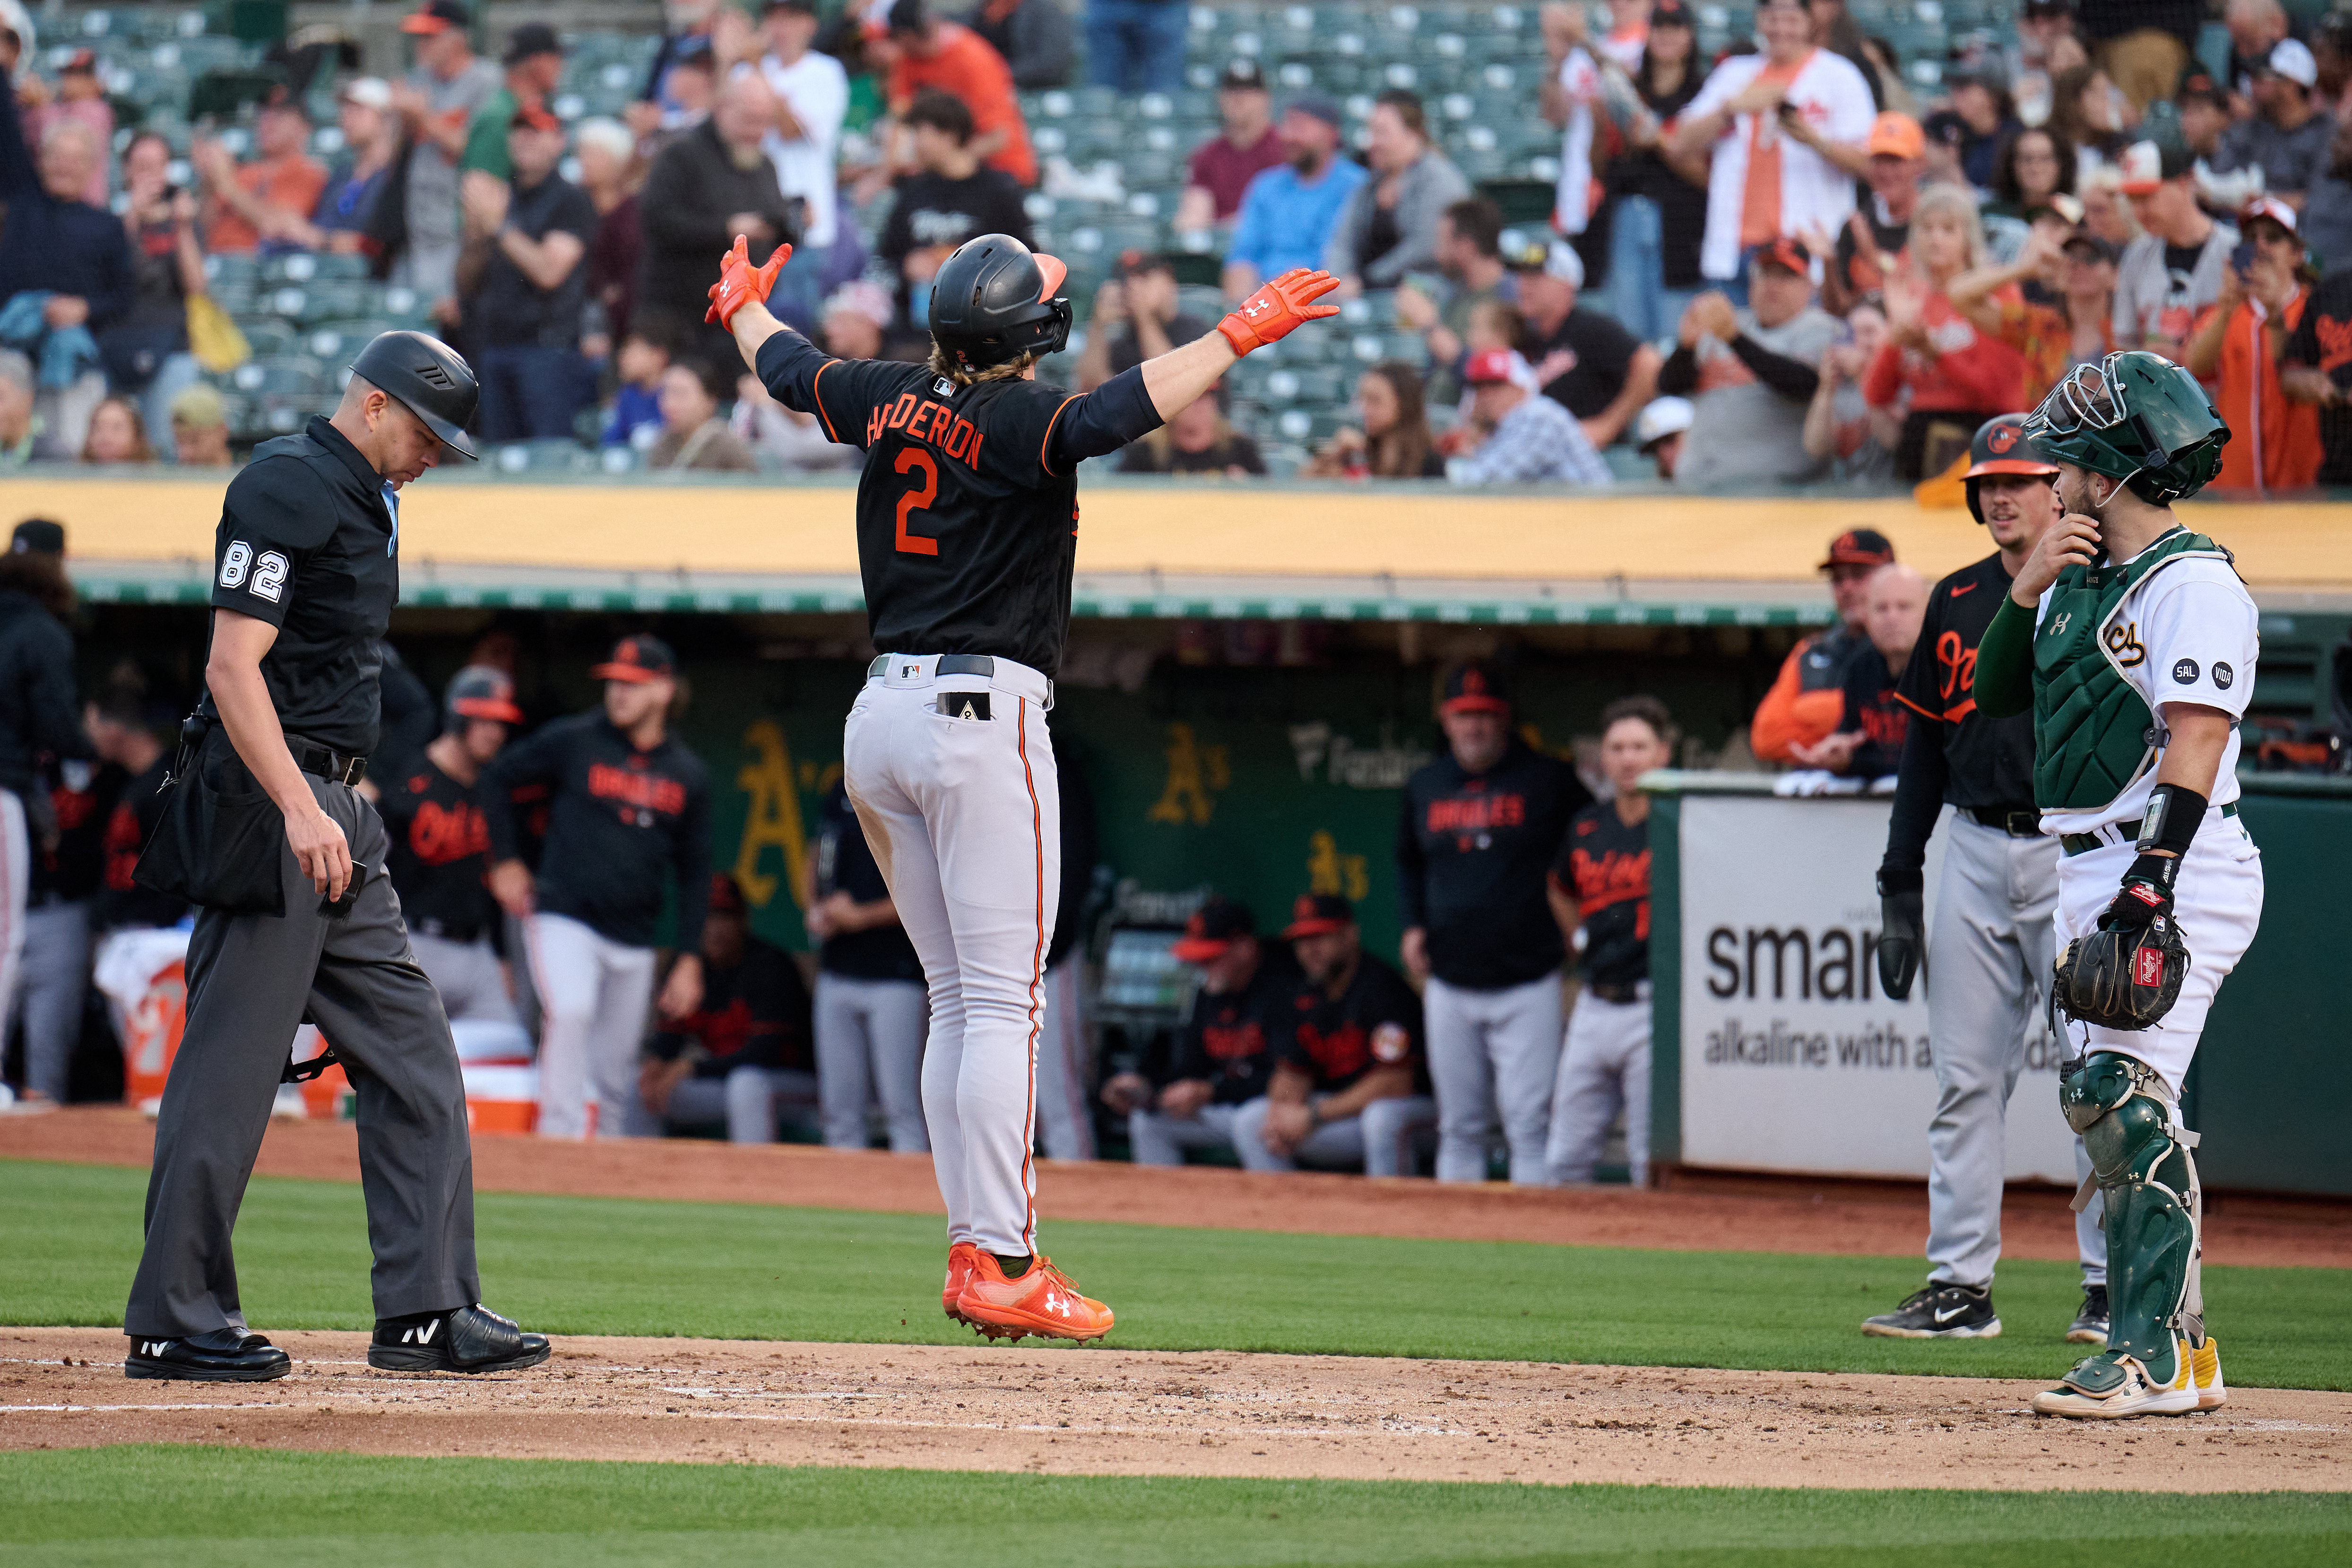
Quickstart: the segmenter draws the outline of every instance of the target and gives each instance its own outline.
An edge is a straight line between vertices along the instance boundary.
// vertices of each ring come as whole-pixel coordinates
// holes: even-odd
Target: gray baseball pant
[[[1328,1121],[1317,1128],[1287,1155],[1276,1153],[1264,1141],[1265,1121],[1273,1102],[1265,1096],[1245,1102],[1233,1120],[1233,1142],[1246,1169],[1258,1172],[1288,1172],[1301,1166],[1341,1168],[1360,1162],[1367,1176],[1402,1176],[1417,1174],[1419,1146],[1438,1121],[1438,1104],[1427,1096],[1411,1096],[1372,1101],[1357,1116]]]
[[[1129,1113],[1129,1135],[1134,1164],[1152,1166],[1181,1166],[1185,1149],[1224,1147],[1240,1152],[1235,1123],[1245,1104],[1205,1104],[1193,1118],[1178,1118],[1140,1107]]]
[[[2005,1113],[2032,1042],[2046,1031],[2045,990],[2053,968],[2060,848],[2053,837],[2017,838],[1956,812],[1951,816],[1927,953],[1927,988],[1937,1100],[1929,1130],[1929,1231],[1927,1247],[1931,1280],[1975,1286],[1991,1280],[2000,1251],[2000,1215],[2005,1184]],[[2102,1205],[2096,1200],[2074,1218],[2084,1282],[2104,1283],[2106,1274]],[[2089,1173],[2088,1156],[2075,1139],[2077,1176]]]
[[[505,970],[486,937],[464,943],[420,932],[413,932],[410,940],[417,962],[433,982],[441,997],[446,1016],[452,1021],[478,1020],[520,1026],[520,1019],[508,986]]]
[[[728,1127],[730,1142],[740,1145],[776,1142],[781,1110],[812,1110],[819,1104],[818,1076],[803,1070],[742,1066],[719,1078],[690,1077],[673,1086],[663,1121],[677,1126],[697,1126],[723,1121]]]
[[[86,900],[53,902],[27,910],[25,921],[25,943],[18,972],[16,1010],[24,1043],[26,1086],[61,1104],[66,1100],[72,1055],[79,1038],[90,966],[89,906]]]
[[[1045,972],[1045,1011],[1036,1058],[1036,1133],[1046,1158],[1091,1162],[1097,1155],[1089,1091],[1092,1077],[1092,1051],[1082,1016],[1080,976],[1083,961],[1075,952]]]
[[[921,982],[856,979],[820,971],[814,995],[814,1025],[824,1142],[829,1148],[863,1150],[869,1146],[868,1108],[878,1095],[893,1153],[920,1154],[929,1151],[920,1091],[921,1068],[929,1021],[927,989]]]
[[[1560,976],[1557,971],[1522,985],[1487,991],[1455,987],[1432,975],[1423,997],[1431,1071],[1438,1112],[1437,1180],[1474,1184],[1486,1179],[1488,1141],[1498,1118],[1510,1149],[1511,1181],[1516,1184],[1545,1185],[1547,1138],[1561,1043]]]
[[[1611,1126],[1622,1108],[1625,1117],[1627,1152],[1633,1185],[1647,1186],[1652,1055],[1652,1009],[1649,984],[1643,981],[1635,1002],[1613,1003],[1586,991],[1579,996],[1570,1020],[1559,1068],[1548,1148],[1548,1173],[1555,1184],[1591,1183]]]
[[[543,1016],[540,1055],[540,1136],[572,1140],[627,1135],[631,1110],[637,1103],[636,1068],[656,982],[656,950],[613,942],[579,920],[540,911],[527,922],[527,943]]]
[[[200,910],[188,951],[185,1029],[162,1099],[145,1215],[145,1243],[123,1321],[128,1335],[170,1339],[245,1325],[230,1237],[297,1028],[307,1017],[332,1042],[355,1091],[358,1150],[373,1261],[373,1312],[384,1318],[444,1310],[480,1300],[473,1229],[470,1147],[460,1068],[436,992],[413,959],[396,894],[383,874],[388,837],[374,809],[349,787],[305,774],[317,802],[344,830],[354,863],[372,870],[347,917],[330,920],[290,849],[278,841],[286,912],[282,917]]]

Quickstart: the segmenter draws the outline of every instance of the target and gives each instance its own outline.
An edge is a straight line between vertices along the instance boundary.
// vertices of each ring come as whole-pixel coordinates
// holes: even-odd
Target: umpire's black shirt
[[[366,458],[324,417],[312,417],[302,434],[271,439],[256,447],[253,460],[229,483],[216,535],[213,605],[268,622],[279,632],[259,666],[283,731],[343,754],[364,755],[377,742],[380,718],[377,640],[384,636],[399,591],[392,493]],[[217,707],[207,690],[199,711],[217,721]]]

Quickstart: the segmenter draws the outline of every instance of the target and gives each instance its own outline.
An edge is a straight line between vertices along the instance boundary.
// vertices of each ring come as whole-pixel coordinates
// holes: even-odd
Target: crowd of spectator
[[[2352,21],[2295,27],[2275,0],[2226,0],[2227,70],[2194,57],[2205,5],[2027,0],[2010,35],[1965,34],[1927,85],[1836,0],[1761,0],[1750,38],[1709,59],[1685,0],[1541,5],[1544,78],[1525,110],[1561,133],[1549,221],[1510,224],[1433,137],[1433,106],[1398,86],[1349,108],[1310,87],[1278,96],[1257,58],[1234,58],[1214,77],[1219,125],[1167,192],[1174,234],[1206,237],[1228,298],[1294,266],[1326,266],[1427,351],[1413,391],[1397,365],[1306,462],[1315,475],[1447,476],[1460,484],[1601,484],[1650,468],[1639,416],[1659,397],[1690,405],[1672,484],[1701,489],[1820,480],[1912,483],[1944,472],[1983,417],[2029,407],[2067,369],[2117,348],[2149,347],[2186,363],[2265,438],[2235,444],[2224,487],[2270,492],[2352,469],[2337,358],[2299,325],[2336,260],[2352,261]],[[984,231],[1027,237],[1042,166],[1020,95],[1086,80],[1129,94],[1181,89],[1190,32],[1183,5],[1139,0],[992,0],[951,16],[935,1],[678,0],[637,100],[619,118],[561,119],[566,41],[543,21],[513,26],[490,54],[467,0],[426,0],[402,21],[409,68],[266,93],[235,135],[200,132],[180,162],[163,136],[119,130],[94,52],[78,49],[44,77],[24,61],[0,136],[0,342],[33,368],[28,414],[15,363],[0,361],[0,461],[176,462],[180,398],[205,379],[208,258],[308,252],[362,258],[377,278],[412,289],[482,371],[486,440],[630,443],[658,464],[749,470],[840,467],[844,457],[738,383],[731,345],[701,320],[713,257],[735,236],[796,247],[775,296],[783,316],[837,353],[921,357],[930,277],[953,247]],[[1083,386],[1196,334],[1205,305],[1181,310],[1171,258],[1132,252],[1093,300],[1067,374]],[[1185,416],[1125,468],[1234,477],[1266,471],[1257,431],[1223,403]],[[332,98],[335,137],[320,142],[310,109]]]

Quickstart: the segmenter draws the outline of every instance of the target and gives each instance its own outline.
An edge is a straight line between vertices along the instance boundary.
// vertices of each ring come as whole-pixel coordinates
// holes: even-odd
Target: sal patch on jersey
[[[1391,1021],[1378,1026],[1370,1036],[1370,1047],[1375,1058],[1384,1063],[1394,1063],[1403,1060],[1409,1053],[1411,1043],[1410,1033],[1402,1025]]]
[[[990,693],[975,691],[959,691],[941,694],[936,700],[937,710],[944,716],[953,719],[985,721],[991,718]]]

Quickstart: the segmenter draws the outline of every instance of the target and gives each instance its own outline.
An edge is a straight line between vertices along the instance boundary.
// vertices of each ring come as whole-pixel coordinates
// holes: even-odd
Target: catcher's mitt
[[[2143,1031],[2159,1022],[2174,1005],[2192,961],[2172,916],[2161,913],[2142,929],[2099,930],[2071,942],[2055,969],[2054,1001],[2068,1016],[2084,1024],[2126,1032]]]

